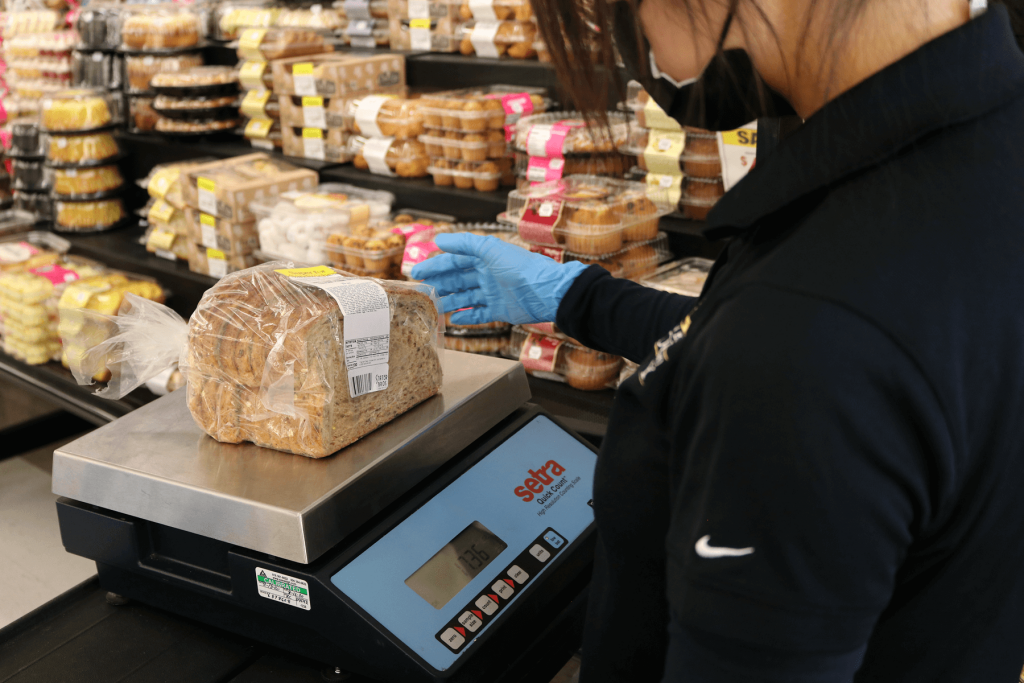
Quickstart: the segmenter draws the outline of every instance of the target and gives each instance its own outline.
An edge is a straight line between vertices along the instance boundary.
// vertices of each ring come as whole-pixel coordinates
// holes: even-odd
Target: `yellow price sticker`
[[[743,128],[731,131],[721,132],[723,144],[756,148],[757,138],[757,131],[746,128]]]
[[[214,180],[202,177],[197,178],[197,186],[199,190],[211,192],[216,192],[216,184]]]
[[[161,199],[155,202],[148,212],[148,220],[152,223],[167,223],[171,221],[175,208]]]
[[[313,75],[313,69],[314,67],[312,63],[298,63],[293,65],[292,71],[293,75]]]
[[[312,267],[285,269],[276,269],[275,272],[282,274],[288,277],[296,277],[300,278],[307,277],[317,277],[335,275],[335,271],[330,266],[316,266]]]
[[[204,213],[200,213],[200,224],[209,226],[216,227],[216,219],[214,216]]]
[[[212,259],[226,261],[227,258],[225,253],[220,250],[211,248],[207,248],[206,252],[208,259]]]
[[[258,118],[265,117],[265,107],[270,97],[271,93],[268,89],[249,90],[243,99],[241,106],[241,110],[243,114],[251,118]]]
[[[323,139],[323,130],[316,128],[302,128],[302,137],[312,139],[316,138]]]
[[[431,29],[431,20],[428,18],[421,18],[419,19],[410,19],[409,24],[410,28],[417,29],[415,28],[424,29]]]
[[[269,119],[255,118],[249,121],[245,127],[244,134],[246,138],[250,138],[263,139],[267,137],[273,125],[273,121]]]
[[[162,229],[156,229],[150,235],[148,241],[148,245],[156,249],[166,250],[170,251],[177,236],[173,231]]]
[[[319,96],[315,97],[306,96],[302,98],[302,107],[324,107],[324,98]]]

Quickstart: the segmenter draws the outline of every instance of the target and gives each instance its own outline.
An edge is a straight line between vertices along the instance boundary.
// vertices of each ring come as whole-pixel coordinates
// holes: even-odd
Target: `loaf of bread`
[[[412,283],[373,280],[386,290],[390,308],[389,387],[352,398],[343,347],[343,314],[337,302],[324,291],[275,272],[288,264],[272,263],[229,274],[204,295],[188,326],[188,406],[199,427],[217,440],[230,443],[250,441],[258,445],[317,458],[333,454],[440,391],[441,371],[438,346],[439,317],[435,301],[423,286]]]

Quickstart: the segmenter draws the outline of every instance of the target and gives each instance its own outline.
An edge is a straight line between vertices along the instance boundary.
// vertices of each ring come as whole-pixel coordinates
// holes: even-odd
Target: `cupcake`
[[[611,207],[599,201],[587,201],[576,207],[565,230],[565,246],[568,251],[581,254],[600,255],[618,251],[622,246],[622,232],[619,228],[620,219],[613,211]]]

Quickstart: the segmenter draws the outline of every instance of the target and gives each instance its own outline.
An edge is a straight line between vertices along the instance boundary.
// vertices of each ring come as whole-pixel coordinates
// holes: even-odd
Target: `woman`
[[[488,238],[440,235],[436,242],[447,254],[419,265],[412,275],[439,288],[447,310],[474,307],[453,316],[453,323],[553,321],[583,344],[639,361],[639,371],[619,389],[597,470],[594,499],[599,538],[584,644],[581,681],[793,682],[888,681],[1011,681],[1024,663],[1024,514],[1015,495],[1024,488],[1024,162],[1024,57],[1015,43],[1005,6],[970,7],[967,0],[703,0],[646,0],[611,11],[598,1],[591,13],[608,35],[635,9],[662,79],[651,91],[678,116],[691,115],[670,83],[692,80],[723,50],[745,51],[755,72],[806,121],[723,198],[710,215],[706,235],[731,238],[698,300],[652,291],[577,263],[561,264]],[[582,104],[600,102],[598,70],[570,56],[583,52],[579,0],[537,0],[534,4],[563,80]]]

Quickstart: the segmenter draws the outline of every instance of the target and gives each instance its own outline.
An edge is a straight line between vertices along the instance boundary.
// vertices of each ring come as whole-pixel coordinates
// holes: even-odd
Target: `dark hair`
[[[621,100],[625,85],[622,71],[618,68],[615,57],[617,48],[623,61],[645,86],[651,85],[651,76],[647,58],[647,44],[641,32],[637,12],[640,0],[531,0],[542,36],[549,50],[556,73],[570,104],[584,113],[601,118],[613,94]],[[829,49],[836,49],[846,35],[845,27],[858,16],[869,0],[845,0],[835,4],[828,44]],[[1017,41],[1024,49],[1024,0],[988,0],[993,4],[1002,4],[1007,7]],[[696,25],[698,12],[703,12],[703,3],[692,0],[676,0],[692,25]],[[712,66],[739,81],[720,44]],[[768,89],[757,79],[757,95],[763,103]],[[733,17],[741,0],[728,0],[729,15]],[[755,0],[745,0],[758,12],[764,16]],[[703,97],[699,92],[690,101],[696,106]],[[613,39],[613,34],[618,36],[618,46]]]

